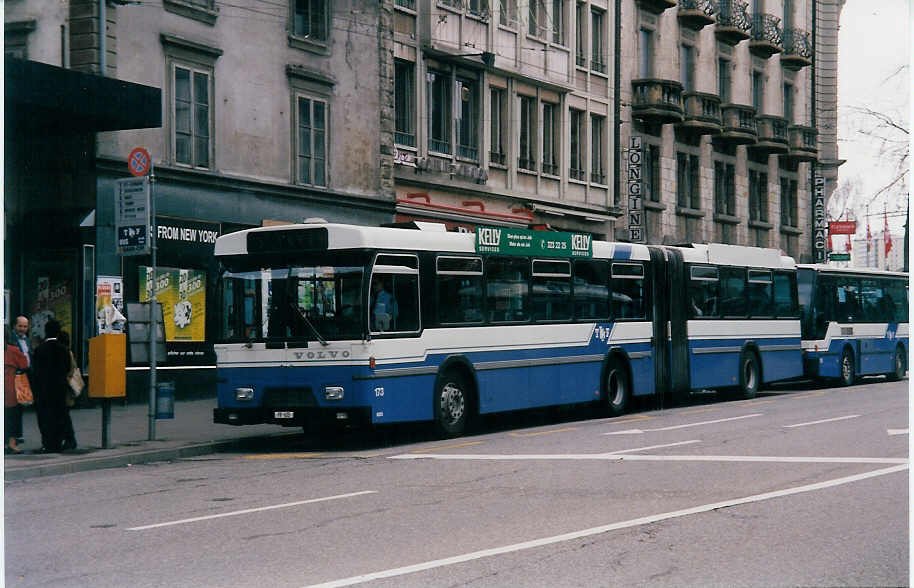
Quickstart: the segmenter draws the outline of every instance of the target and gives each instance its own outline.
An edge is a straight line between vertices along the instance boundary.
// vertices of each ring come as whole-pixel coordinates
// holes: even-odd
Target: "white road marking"
[[[826,423],[838,421],[847,420],[859,417],[861,415],[846,415],[848,416],[837,417],[833,418],[801,423],[790,425],[785,425],[784,428],[793,428]]]
[[[908,464],[908,458],[850,457],[770,456],[712,455],[632,455],[615,452],[613,453],[585,454],[450,454],[428,455],[403,454],[391,456],[387,459],[407,460],[412,459],[425,459],[463,461],[536,461],[559,460],[658,461],[679,462],[757,462],[780,463],[831,463],[854,464]]]
[[[613,455],[624,454],[632,452],[671,447],[692,444],[701,442],[701,440],[691,440],[680,442],[660,445],[656,445],[645,447],[622,450],[603,454],[604,455]]]
[[[762,412],[734,417],[690,423],[659,428],[649,429],[630,429],[622,431],[618,431],[603,433],[603,435],[638,434],[648,432],[656,432],[674,430],[724,422],[732,421],[762,416]]]
[[[898,435],[905,435],[909,434],[909,429],[887,429],[887,433],[889,436]]]
[[[129,531],[137,531],[182,524],[239,515],[270,510],[315,503],[376,493],[379,491],[370,490],[332,496],[299,501],[288,503],[242,510],[212,515],[203,516],[179,520],[136,527],[125,529]]]
[[[390,578],[500,555],[531,549],[619,530],[741,505],[815,491],[903,471],[907,469],[908,465],[899,465],[861,474],[833,479],[822,482],[800,486],[713,503],[590,528],[567,533],[503,546],[381,571],[349,577],[320,584],[311,585],[305,588],[334,588],[353,585],[386,578]]]

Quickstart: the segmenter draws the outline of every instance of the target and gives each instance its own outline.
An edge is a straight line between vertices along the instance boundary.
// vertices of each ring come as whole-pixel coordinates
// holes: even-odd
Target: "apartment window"
[[[789,83],[783,83],[783,94],[784,112],[783,116],[789,123],[793,123],[794,119],[794,94],[793,85]]]
[[[558,131],[556,106],[552,103],[542,102],[542,124],[543,134],[542,173],[552,175],[558,175],[557,143]]]
[[[535,110],[536,98],[525,96],[519,96],[520,123],[518,165],[519,168],[536,172],[535,153],[536,114]]]
[[[732,84],[730,67],[731,67],[729,59],[718,59],[718,92],[722,104],[729,104],[731,101],[731,88]]]
[[[695,69],[694,48],[690,45],[684,44],[680,46],[680,78],[684,91],[689,92],[694,91],[695,87]]]
[[[644,79],[653,77],[653,58],[654,52],[653,41],[653,31],[641,28],[640,32],[639,55],[639,77]]]
[[[721,215],[732,216],[736,216],[735,181],[735,168],[733,164],[720,161],[714,161],[714,188],[716,212]]]
[[[584,112],[576,109],[570,109],[570,169],[569,174],[571,179],[585,181],[585,157],[584,142],[586,139],[586,130],[584,126]]]
[[[576,40],[576,65],[584,67],[587,65],[586,49],[586,37],[585,24],[586,6],[582,3],[578,2],[576,5],[575,22]]]
[[[644,147],[642,173],[643,189],[643,193],[651,202],[661,202],[661,196],[660,157],[660,149],[659,145],[646,143]]]
[[[451,112],[452,108],[450,86],[450,74],[443,72],[430,71],[427,75],[428,87],[429,143],[428,147],[430,151],[446,154],[451,154]]]
[[[543,22],[545,18],[543,7],[543,0],[528,0],[528,35],[535,37],[545,37],[546,28]]]
[[[552,0],[552,39],[553,43],[563,45],[565,44],[565,31],[564,0]]]
[[[294,0],[293,7],[293,35],[319,41],[326,41],[328,37],[328,0]]]
[[[490,162],[501,165],[505,165],[506,161],[506,150],[505,145],[507,134],[506,123],[507,119],[506,106],[507,108],[506,93],[504,89],[494,87],[490,89],[490,107],[491,111],[490,118]]]
[[[762,114],[763,110],[764,84],[763,72],[756,70],[752,74],[752,105],[755,109],[757,114]]]
[[[478,160],[478,126],[479,115],[477,82],[466,79],[458,79],[456,83],[457,90],[460,101],[458,105],[456,114],[457,140],[457,153],[458,157],[474,160]]]
[[[488,0],[468,0],[467,5],[467,9],[470,14],[480,17],[487,17],[489,13],[488,12]]]
[[[174,115],[173,136],[174,159],[176,163],[199,168],[211,168],[212,130],[211,105],[211,72],[179,65],[173,65],[173,111]]]
[[[591,69],[602,73],[606,73],[606,60],[605,55],[606,53],[604,31],[604,11],[593,9],[591,12],[591,45],[592,49],[591,64]]]
[[[415,63],[397,60],[395,64],[395,143],[411,147],[416,147],[415,120]]]
[[[298,182],[302,184],[327,187],[326,168],[327,139],[326,124],[328,118],[326,102],[320,100],[299,96],[297,100],[297,142]]]
[[[767,173],[749,169],[749,217],[750,221],[768,222],[768,178]]]
[[[699,174],[699,156],[682,152],[677,152],[677,205],[683,208],[700,209]]]
[[[781,193],[781,224],[785,226],[794,227],[798,227],[798,204],[797,195],[798,185],[796,180],[782,176],[780,179]]]
[[[501,25],[510,26],[515,26],[517,22],[517,0],[501,0],[499,8],[499,21]]]
[[[600,115],[591,115],[591,182],[599,184],[606,184],[606,179],[604,158],[605,124],[605,117]]]
[[[783,28],[785,31],[793,28],[793,15],[794,9],[792,0],[784,0]]]

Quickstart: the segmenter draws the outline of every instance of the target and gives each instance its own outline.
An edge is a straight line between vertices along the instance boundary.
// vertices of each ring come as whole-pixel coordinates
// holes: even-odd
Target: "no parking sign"
[[[127,162],[129,170],[132,175],[138,177],[145,176],[150,170],[152,165],[151,158],[147,150],[141,147],[137,147],[130,152]]]

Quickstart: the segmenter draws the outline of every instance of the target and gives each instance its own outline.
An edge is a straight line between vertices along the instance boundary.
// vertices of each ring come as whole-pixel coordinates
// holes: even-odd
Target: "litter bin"
[[[175,386],[173,382],[162,382],[157,384],[156,391],[156,412],[155,417],[157,420],[174,418],[174,404]]]

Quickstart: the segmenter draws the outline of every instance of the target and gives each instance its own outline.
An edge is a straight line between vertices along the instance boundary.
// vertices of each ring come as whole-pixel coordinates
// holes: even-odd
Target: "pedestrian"
[[[5,454],[17,454],[22,453],[22,449],[18,446],[17,438],[22,437],[22,414],[21,407],[18,402],[15,386],[15,376],[17,371],[27,369],[27,359],[16,343],[16,335],[4,329],[5,348],[4,385],[5,407],[5,430],[8,441],[5,447]]]
[[[15,334],[14,342],[25,356],[27,361],[27,368],[20,370],[16,373],[24,373],[31,386],[31,362],[33,346],[29,334],[29,329],[30,323],[27,317],[21,315],[16,318],[14,326]],[[21,433],[16,440],[20,444],[25,443]],[[17,409],[21,418],[23,407],[22,405],[17,405]]]
[[[32,369],[33,391],[39,428],[42,439],[42,453],[56,453],[61,451],[67,434],[67,424],[69,416],[66,404],[66,399],[68,387],[67,376],[70,370],[70,359],[68,350],[59,342],[60,324],[56,319],[49,319],[45,326],[45,340],[34,350],[32,358]]]
[[[69,369],[67,373],[66,408],[64,422],[64,438],[62,446],[63,450],[71,450],[77,448],[77,444],[70,414],[70,408],[74,406],[76,397],[82,390],[83,382],[71,348],[69,332],[61,330],[58,336],[59,342],[66,348],[69,358]],[[73,381],[75,377],[79,377],[79,391],[74,389]]]

